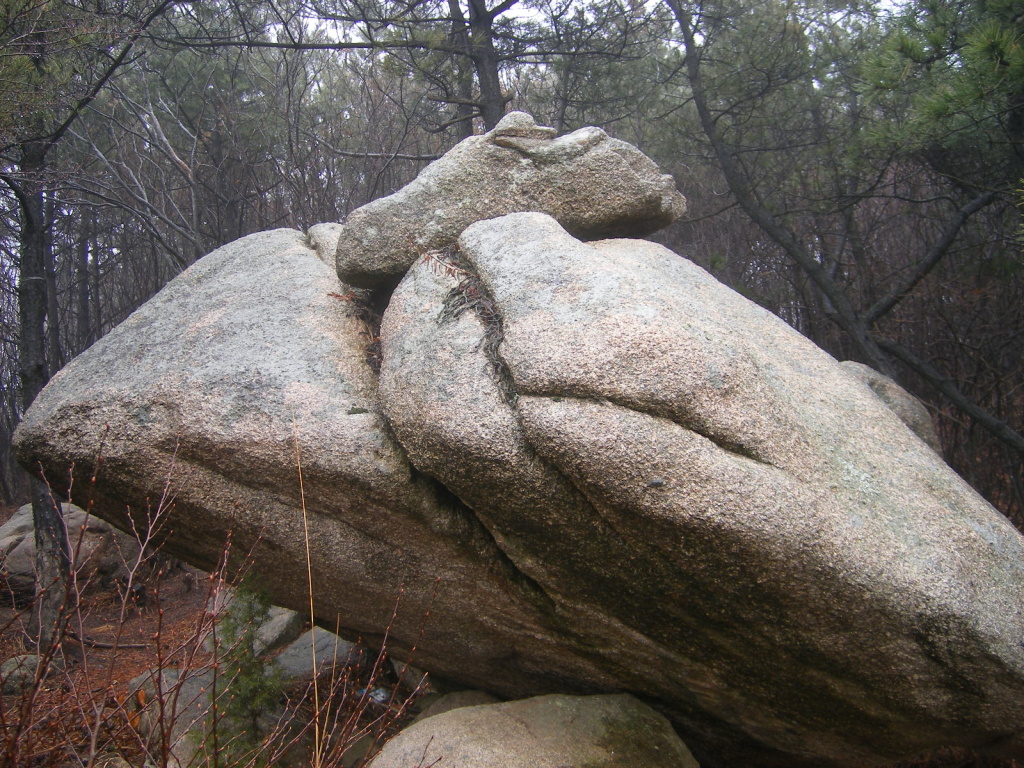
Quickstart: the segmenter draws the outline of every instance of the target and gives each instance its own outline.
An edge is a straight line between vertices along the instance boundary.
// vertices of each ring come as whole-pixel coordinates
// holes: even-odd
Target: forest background
[[[6,504],[26,501],[32,484],[11,457],[11,435],[23,411],[50,377],[204,253],[252,231],[343,221],[348,211],[399,188],[461,139],[492,127],[508,109],[522,109],[562,132],[592,124],[638,146],[674,177],[690,203],[689,214],[657,238],[777,315],[838,358],[858,360],[891,375],[925,401],[936,418],[946,460],[1019,527],[1024,526],[1024,241],[1020,210],[1024,172],[1024,0],[916,0],[902,5],[840,0],[707,0],[233,0],[0,0],[0,495]]]

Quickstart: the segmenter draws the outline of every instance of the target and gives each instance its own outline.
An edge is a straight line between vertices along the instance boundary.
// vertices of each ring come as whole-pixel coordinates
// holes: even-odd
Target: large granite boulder
[[[372,643],[390,628],[397,641],[413,644],[429,611],[442,618],[431,623],[430,636],[444,663],[425,645],[417,655],[418,664],[452,674],[479,654],[488,659],[471,677],[474,681],[508,655],[508,637],[527,631],[544,647],[554,643],[542,627],[537,588],[525,582],[474,514],[444,488],[409,464],[377,407],[376,378],[366,359],[367,329],[334,271],[317,257],[316,244],[297,230],[279,230],[247,236],[204,257],[53,378],[26,415],[17,433],[18,452],[27,461],[42,460],[52,478],[65,478],[73,466],[76,490],[92,499],[94,513],[125,527],[130,513],[138,526],[158,525],[167,550],[204,569],[214,570],[229,542],[234,563],[252,559],[254,577],[278,605],[309,613],[305,562],[309,545],[316,611],[327,627],[341,626]],[[501,689],[526,690],[517,669],[496,670]],[[399,598],[399,619],[391,621]]]
[[[28,466],[42,461],[51,477],[90,476],[101,453],[96,485],[74,484],[95,496],[95,512],[116,521],[131,512],[141,523],[159,509],[168,546],[200,567],[214,564],[229,535],[240,560],[250,556],[276,604],[307,607],[307,541],[319,620],[370,640],[387,634],[393,651],[417,647],[414,663],[439,676],[510,698],[549,693],[632,692],[668,717],[704,766],[848,766],[878,764],[949,743],[1024,756],[1024,538],[956,476],[872,389],[786,325],[660,246],[632,239],[582,243],[549,215],[518,213],[469,225],[454,247],[426,254],[408,271],[383,316],[379,380],[367,358],[375,332],[323,256],[345,231],[320,227],[311,238],[287,229],[250,236],[208,255],[57,376],[28,411],[16,447]],[[370,264],[364,285],[390,270]]]
[[[341,279],[353,285],[370,288],[393,285],[419,256],[450,246],[470,223],[512,212],[539,211],[550,214],[574,235],[586,239],[615,236],[644,236],[664,227],[685,213],[685,201],[670,176],[662,174],[654,163],[631,145],[612,138],[599,128],[588,127],[557,138],[553,129],[535,125],[531,116],[513,111],[488,134],[467,138],[425,170],[411,183],[395,194],[374,201],[354,211],[344,224],[337,249],[337,267]]]
[[[737,746],[750,735],[810,764],[876,762],[948,741],[1020,753],[1024,721],[1024,543],[1017,531],[964,483],[868,387],[787,325],[718,283],[698,267],[653,244],[633,241],[577,242],[547,215],[517,214],[472,225],[460,237],[460,262],[449,272],[418,263],[400,285],[384,320],[380,392],[385,414],[413,464],[441,481],[473,509],[525,576],[542,586],[578,648],[592,648],[627,690],[641,690],[671,710],[699,754],[742,756]],[[632,674],[659,670],[641,684]]]

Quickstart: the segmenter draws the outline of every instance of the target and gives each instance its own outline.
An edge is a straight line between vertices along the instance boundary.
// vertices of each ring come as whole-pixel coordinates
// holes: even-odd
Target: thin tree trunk
[[[20,176],[15,189],[21,213],[20,250],[21,259],[18,286],[20,330],[19,357],[19,370],[23,411],[27,409],[48,380],[49,372],[47,363],[45,330],[47,313],[46,234],[44,195],[41,178],[45,162],[45,147],[35,143],[28,143],[22,149]]]
[[[92,233],[92,220],[83,213],[82,228],[77,245],[76,278],[75,282],[77,298],[76,329],[75,345],[72,351],[75,354],[87,348],[92,342],[91,333],[91,314],[89,260],[90,244]]]
[[[58,648],[62,638],[68,615],[68,607],[70,572],[70,551],[66,523],[59,504],[53,497],[48,486],[40,477],[32,476],[32,501],[36,555],[35,559],[36,575],[36,595],[33,614],[34,620],[33,630],[37,640],[39,654],[46,657]]]
[[[93,234],[90,276],[93,314],[91,340],[95,341],[103,335],[103,305],[101,291],[101,268],[97,233],[94,228]]]
[[[62,342],[61,343],[57,277],[53,254],[52,229],[50,222],[54,221],[55,201],[52,193],[48,196],[44,195],[43,242],[43,261],[46,274],[47,298],[46,329],[48,374],[51,375],[62,368],[65,360]]]
[[[19,342],[19,371],[21,379],[22,411],[26,411],[48,380],[46,321],[48,307],[47,272],[48,233],[43,176],[48,146],[41,142],[28,142],[21,147],[20,180],[14,187],[21,212],[21,262],[19,272],[18,293],[21,330]],[[35,610],[38,647],[41,654],[48,655],[59,642],[70,568],[68,547],[63,517],[43,479],[32,473],[32,503],[36,542],[37,594]]]

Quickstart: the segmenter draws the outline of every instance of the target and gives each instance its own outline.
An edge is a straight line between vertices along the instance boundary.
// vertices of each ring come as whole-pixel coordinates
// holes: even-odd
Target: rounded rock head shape
[[[516,212],[548,213],[574,236],[587,240],[609,237],[646,236],[670,224],[685,212],[686,205],[671,176],[661,173],[656,164],[630,144],[610,137],[600,128],[587,127],[558,138],[553,128],[538,126],[527,113],[515,112],[506,115],[490,133],[468,138],[426,168],[412,183],[395,193],[355,210],[346,220],[337,247],[338,276],[349,285],[367,288],[392,287],[420,256],[451,247],[466,227],[478,221]]]

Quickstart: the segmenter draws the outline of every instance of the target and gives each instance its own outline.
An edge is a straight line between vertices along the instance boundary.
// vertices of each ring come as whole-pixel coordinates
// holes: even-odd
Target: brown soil
[[[56,656],[55,671],[21,695],[4,695],[0,707],[0,767],[76,765],[72,753],[80,758],[89,754],[118,753],[128,758],[132,765],[142,765],[141,744],[136,732],[137,720],[131,695],[131,681],[151,669],[187,666],[198,667],[209,659],[197,641],[211,584],[208,575],[164,559],[161,567],[151,567],[140,573],[130,599],[122,599],[123,584],[86,585],[69,613],[68,630]],[[0,660],[34,652],[26,628],[30,626],[30,609],[0,604]]]
[[[129,585],[123,579],[82,585],[68,613],[67,630],[50,672],[30,683],[26,690],[0,695],[0,768],[103,768],[112,757],[124,758],[129,766],[162,765],[166,760],[165,747],[146,738],[146,710],[156,717],[163,711],[156,701],[147,701],[132,681],[156,669],[201,671],[213,665],[223,667],[224,659],[215,660],[203,647],[212,620],[207,607],[222,602],[212,598],[224,584],[214,577],[157,554],[137,570]],[[267,755],[283,744],[291,765],[307,765],[305,745],[292,760],[292,741],[313,719],[313,701],[319,701],[319,721],[323,727],[325,765],[341,765],[342,753],[365,733],[375,746],[409,720],[418,691],[397,690],[387,704],[381,705],[365,693],[382,684],[389,666],[380,661],[371,669],[330,669],[320,681],[318,689],[306,681],[288,682],[278,703],[294,713],[281,730],[267,734]],[[33,652],[27,629],[32,625],[30,608],[12,605],[10,592],[0,588],[0,662]],[[253,753],[246,753],[240,764],[267,764]],[[235,757],[217,753],[216,765],[230,765]],[[0,523],[9,517],[12,510],[0,510]]]

